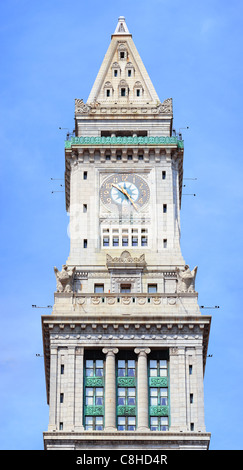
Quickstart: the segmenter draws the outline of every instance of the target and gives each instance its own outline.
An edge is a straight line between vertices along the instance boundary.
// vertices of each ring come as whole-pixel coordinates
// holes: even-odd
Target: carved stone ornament
[[[171,98],[164,100],[164,102],[159,104],[158,108],[158,112],[167,114],[168,113],[172,113],[173,111],[172,102],[172,98]]]
[[[61,271],[59,271],[55,266],[54,268],[57,284],[57,292],[69,292],[67,293],[73,292],[73,282],[75,270],[75,267],[71,268],[70,269],[67,265],[63,265]]]
[[[185,266],[184,270],[180,270],[179,268],[176,269],[178,277],[178,283],[177,292],[195,292],[195,280],[198,267],[196,266],[191,272],[188,265],[185,265]]]
[[[89,113],[91,108],[90,106],[84,103],[83,99],[75,99],[75,112],[81,113],[84,114]]]
[[[140,267],[144,267],[146,263],[145,260],[145,255],[143,254],[139,257],[132,257],[129,251],[123,251],[120,256],[121,257],[116,257],[112,258],[108,253],[106,256],[106,262],[108,267],[116,265],[120,267],[127,264],[131,265],[135,265]]]

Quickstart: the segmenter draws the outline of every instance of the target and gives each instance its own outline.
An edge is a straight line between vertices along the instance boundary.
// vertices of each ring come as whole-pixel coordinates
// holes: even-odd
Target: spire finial
[[[125,17],[123,16],[119,16],[118,21],[118,23],[114,33],[114,35],[130,35],[130,34],[125,21]]]

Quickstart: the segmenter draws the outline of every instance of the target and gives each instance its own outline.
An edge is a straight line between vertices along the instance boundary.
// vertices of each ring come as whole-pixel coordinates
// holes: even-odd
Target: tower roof
[[[123,16],[120,16],[114,33],[111,37],[110,45],[104,58],[97,76],[87,101],[87,104],[98,102],[108,106],[117,103],[127,105],[131,103],[138,105],[142,105],[147,104],[155,106],[160,102],[159,98],[134,43]]]

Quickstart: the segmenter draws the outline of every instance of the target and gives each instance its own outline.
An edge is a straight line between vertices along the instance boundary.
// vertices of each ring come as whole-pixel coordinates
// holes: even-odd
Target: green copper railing
[[[70,150],[73,145],[83,145],[81,146],[90,145],[177,145],[178,148],[184,148],[184,141],[180,140],[176,137],[154,136],[156,137],[94,137],[86,137],[83,136],[79,137],[72,137],[68,140],[65,141],[65,148]]]

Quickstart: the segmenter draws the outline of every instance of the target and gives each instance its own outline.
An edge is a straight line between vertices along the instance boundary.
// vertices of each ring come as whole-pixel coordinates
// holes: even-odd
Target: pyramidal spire
[[[120,16],[118,19],[118,23],[114,33],[113,35],[130,35],[132,36],[129,31],[125,21],[125,17],[124,16]]]
[[[139,106],[150,104],[156,106],[159,102],[159,98],[156,92],[140,56],[136,48],[131,35],[126,24],[124,16],[120,16],[114,33],[111,37],[111,42],[103,61],[91,91],[87,101],[88,104],[95,102],[101,103],[107,107],[113,106],[118,103],[124,106],[131,104]]]

